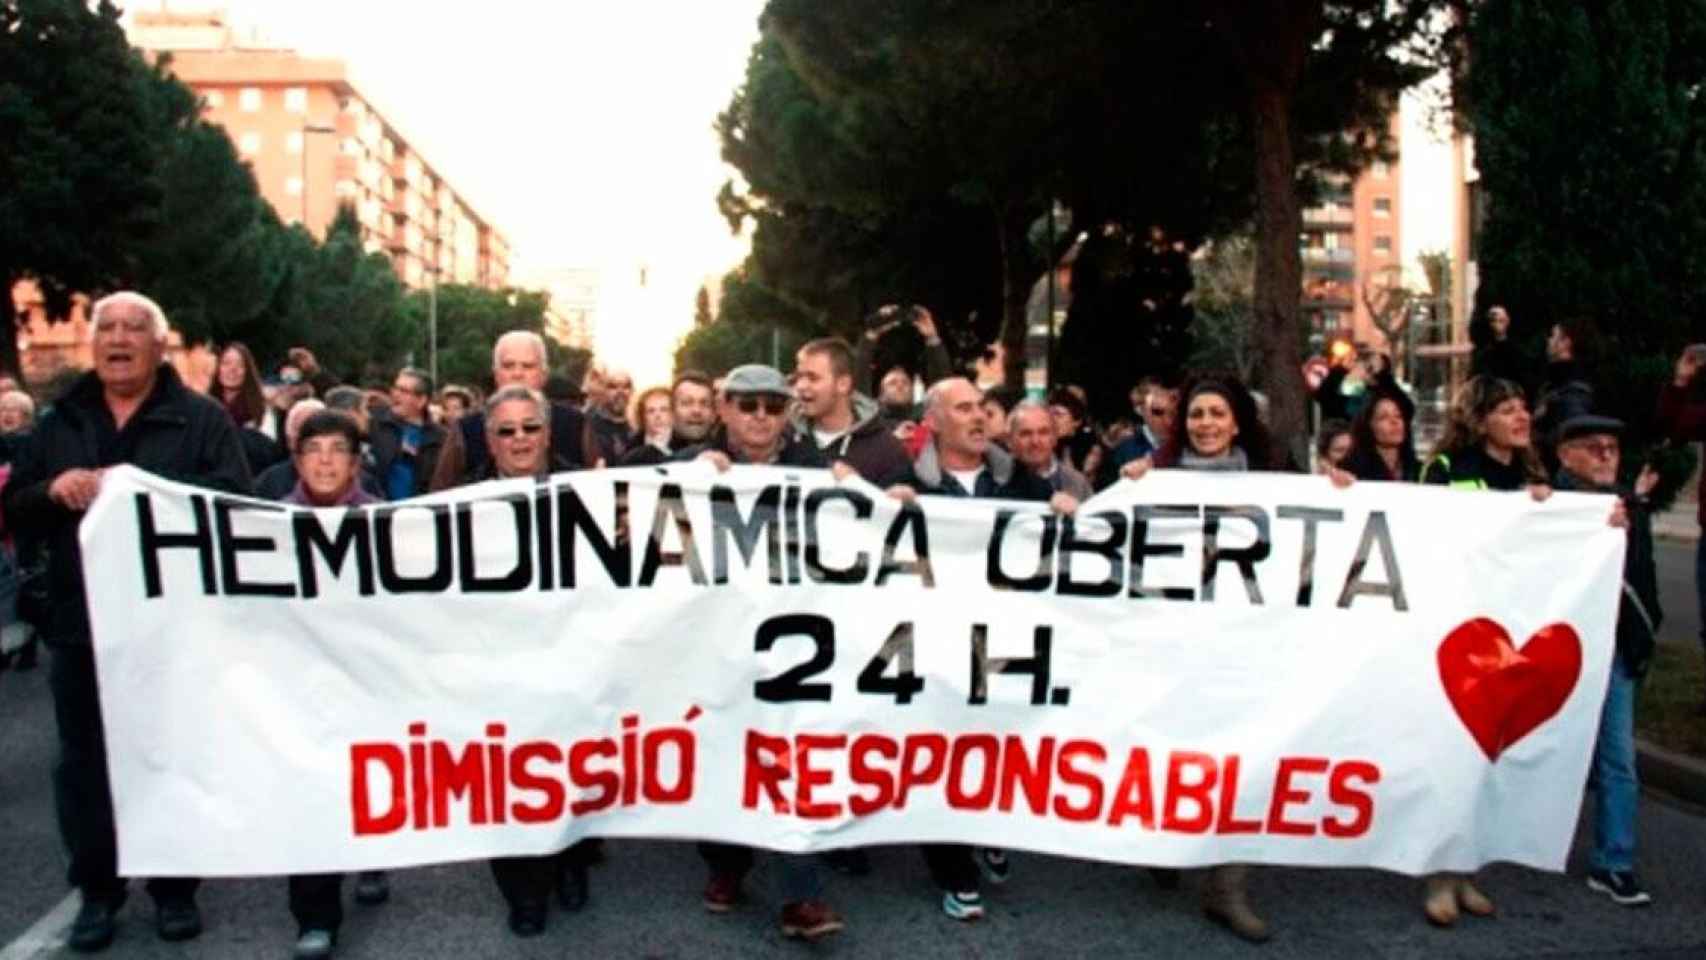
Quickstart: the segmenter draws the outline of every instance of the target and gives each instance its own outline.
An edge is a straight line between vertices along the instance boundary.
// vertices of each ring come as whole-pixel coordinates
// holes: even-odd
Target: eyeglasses
[[[513,439],[519,434],[530,436],[536,435],[544,429],[543,423],[538,421],[528,421],[520,424],[505,424],[494,428],[494,433],[500,438],[508,440]]]
[[[1599,441],[1595,442],[1577,441],[1571,445],[1599,459],[1608,459],[1620,453],[1620,444],[1613,441]]]
[[[769,416],[781,416],[785,411],[787,404],[787,399],[777,396],[767,396],[761,397],[749,395],[738,398],[736,402],[737,408],[743,413],[749,415],[756,415],[761,408]]]

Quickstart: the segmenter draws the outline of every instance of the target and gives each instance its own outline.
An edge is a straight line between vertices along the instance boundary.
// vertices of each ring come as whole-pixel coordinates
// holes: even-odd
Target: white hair
[[[139,308],[148,315],[153,325],[155,341],[163,344],[167,339],[169,328],[167,319],[162,309],[148,297],[133,291],[120,291],[97,300],[92,306],[89,314],[91,327],[91,332],[99,327],[103,316],[107,310],[117,306],[131,306]]]
[[[1009,422],[1013,421],[1023,412],[1034,412],[1039,413],[1046,418],[1052,420],[1052,414],[1047,406],[1037,400],[1028,397],[1015,403],[1009,413]]]
[[[34,400],[29,394],[20,390],[12,390],[0,394],[0,408],[10,407],[14,406],[20,409],[26,417],[33,417],[35,408]]]
[[[520,384],[512,384],[496,391],[487,398],[484,409],[487,418],[486,425],[490,429],[492,415],[501,404],[508,402],[517,401],[530,403],[534,405],[536,413],[541,419],[548,419],[550,407],[547,400],[542,393]]]
[[[298,433],[309,416],[327,409],[323,402],[314,398],[306,398],[299,401],[290,408],[285,417],[285,431],[286,445],[294,453]]]
[[[541,369],[548,364],[547,348],[542,336],[534,331],[522,330],[510,330],[499,336],[493,346],[493,366],[494,370],[498,367],[500,354],[506,345],[523,342],[529,345],[537,355]]]

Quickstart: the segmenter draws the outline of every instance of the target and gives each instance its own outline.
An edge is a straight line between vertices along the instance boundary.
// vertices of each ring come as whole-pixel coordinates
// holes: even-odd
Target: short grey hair
[[[498,367],[500,351],[508,344],[526,342],[538,357],[541,368],[548,366],[548,355],[545,341],[541,335],[533,331],[517,329],[508,331],[498,337],[493,346],[493,369]]]
[[[1014,404],[1009,414],[1009,422],[1015,419],[1023,412],[1034,412],[1039,413],[1052,421],[1052,414],[1046,405],[1035,399],[1027,397]]]
[[[284,426],[286,446],[291,453],[295,452],[297,434],[308,418],[314,414],[326,410],[326,405],[318,399],[310,397],[301,400],[291,406],[286,414]]]
[[[123,306],[132,306],[142,309],[149,317],[153,325],[155,341],[162,344],[167,340],[169,329],[167,318],[157,303],[142,294],[132,291],[120,291],[97,300],[92,306],[89,313],[91,333],[100,326],[102,318],[107,311],[114,307]]]
[[[323,400],[327,409],[337,411],[365,411],[366,405],[366,396],[360,388],[347,385],[341,385],[328,390]]]
[[[27,393],[20,390],[12,390],[0,394],[0,408],[15,407],[20,408],[26,417],[33,417],[35,409],[34,399]]]
[[[548,401],[542,393],[520,384],[513,384],[498,390],[487,398],[484,408],[487,430],[491,430],[491,417],[500,405],[507,402],[521,401],[533,404],[539,418],[548,422],[550,409]]]

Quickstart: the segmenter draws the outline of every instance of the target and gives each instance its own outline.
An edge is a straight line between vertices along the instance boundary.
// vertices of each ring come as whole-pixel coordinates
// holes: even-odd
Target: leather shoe
[[[510,910],[508,921],[508,927],[515,936],[525,938],[537,937],[545,933],[547,912],[546,902],[527,902],[513,905]]]
[[[67,935],[67,946],[75,952],[89,953],[102,951],[110,945],[116,933],[116,914],[125,897],[121,894],[115,897],[90,897],[86,895]]]
[[[159,939],[169,942],[187,941],[200,935],[202,931],[202,921],[199,909],[193,899],[184,898],[160,901],[157,906],[156,926]]]

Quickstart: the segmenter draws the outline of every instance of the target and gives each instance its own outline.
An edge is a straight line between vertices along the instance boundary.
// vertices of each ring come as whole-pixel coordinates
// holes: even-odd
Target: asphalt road
[[[850,922],[845,934],[813,947],[785,941],[776,929],[777,879],[764,858],[747,884],[749,903],[731,916],[711,917],[699,904],[705,869],[687,843],[622,841],[608,844],[609,861],[593,870],[593,905],[580,915],[555,914],[546,937],[519,942],[505,931],[503,905],[482,862],[396,872],[391,903],[375,908],[350,906],[338,955],[349,958],[556,957],[966,957],[1247,957],[1258,953],[1200,919],[1191,876],[1182,891],[1162,892],[1142,870],[1016,853],[1013,882],[989,892],[989,917],[978,925],[960,925],[941,917],[920,856],[907,847],[875,851],[875,872],[861,879],[827,874],[829,898]],[[1706,958],[1706,812],[1664,798],[1646,797],[1641,808],[1640,867],[1657,903],[1639,911],[1618,907],[1584,889],[1581,836],[1566,876],[1502,866],[1484,871],[1484,885],[1499,903],[1500,917],[1440,932],[1421,918],[1419,880],[1369,871],[1258,868],[1251,879],[1252,897],[1278,929],[1274,941],[1258,952],[1265,957],[1481,958]],[[60,924],[40,922],[58,906],[67,919],[63,855],[55,832],[49,778],[55,737],[44,672],[0,675],[0,960],[59,955]],[[286,957],[294,934],[281,878],[209,881],[199,896],[208,929],[197,942],[165,945],[153,935],[151,906],[138,889],[123,913],[119,939],[108,955],[127,958],[215,958]],[[1667,643],[1692,643],[1700,625],[1693,595],[1693,544],[1659,545]]]

